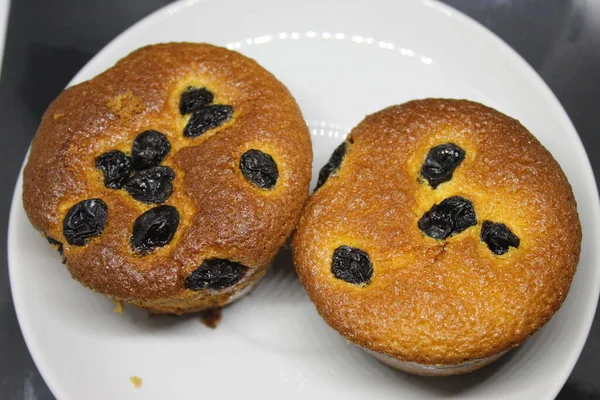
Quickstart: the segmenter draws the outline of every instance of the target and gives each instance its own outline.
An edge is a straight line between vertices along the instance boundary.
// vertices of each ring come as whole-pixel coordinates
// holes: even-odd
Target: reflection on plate
[[[112,302],[72,281],[57,255],[28,223],[21,204],[21,180],[17,184],[11,214],[9,238],[10,275],[14,301],[23,333],[38,367],[54,394],[61,399],[145,398],[158,399],[194,396],[228,398],[259,392],[263,398],[297,399],[315,396],[333,398],[432,398],[451,395],[455,398],[554,398],[567,378],[583,346],[592,320],[600,284],[599,253],[595,243],[599,243],[600,215],[595,184],[584,150],[567,116],[544,83],[511,49],[471,20],[440,3],[424,0],[395,2],[383,0],[347,2],[333,0],[296,2],[224,0],[179,2],[155,13],[125,32],[104,49],[74,78],[73,83],[91,78],[134,49],[146,44],[170,41],[202,41],[226,46],[256,59],[286,84],[299,102],[312,134],[315,158],[313,178],[348,131],[367,114],[386,106],[422,97],[455,97],[480,101],[520,120],[554,154],[572,183],[582,218],[584,237],[580,265],[567,300],[551,322],[526,343],[491,366],[468,376],[439,379],[413,377],[386,367],[340,337],[321,320],[295,277],[288,248],[282,251],[269,274],[250,295],[224,310],[223,322],[214,331],[203,325],[197,316],[148,318],[145,312],[127,306],[123,314],[114,313]],[[130,381],[131,376],[141,377],[144,384],[137,390]]]

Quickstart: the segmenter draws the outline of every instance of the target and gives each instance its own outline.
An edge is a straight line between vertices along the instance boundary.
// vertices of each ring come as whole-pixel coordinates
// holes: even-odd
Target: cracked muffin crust
[[[400,369],[424,375],[450,375],[478,369],[524,341],[546,323],[559,308],[567,295],[580,254],[581,230],[572,190],[561,168],[551,155],[518,121],[480,104],[464,100],[424,99],[390,107],[366,117],[352,132],[321,171],[318,188],[306,205],[292,243],[297,274],[323,319],[343,336]]]
[[[97,77],[63,91],[46,110],[34,140],[24,172],[23,203],[30,221],[61,253],[72,276],[86,286],[111,298],[135,304],[157,313],[182,313],[223,306],[256,283],[264,274],[278,250],[292,231],[307,197],[311,171],[312,153],[309,133],[298,106],[289,92],[275,77],[252,60],[230,50],[205,44],[169,43],[149,46],[136,50]]]

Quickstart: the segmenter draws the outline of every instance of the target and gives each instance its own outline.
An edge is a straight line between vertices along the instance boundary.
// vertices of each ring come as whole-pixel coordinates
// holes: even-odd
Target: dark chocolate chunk
[[[430,210],[426,212],[418,222],[419,229],[425,234],[435,239],[442,240],[461,232],[472,226],[476,225],[477,221],[475,211],[470,201],[460,196],[454,196],[444,200],[439,204],[434,205]]]
[[[88,243],[89,239],[99,236],[103,232],[108,216],[108,211],[106,203],[102,199],[95,198],[82,201],[74,205],[67,213],[63,221],[63,233],[68,243],[75,246],[82,246]]]
[[[332,274],[337,278],[353,284],[357,284],[357,285],[370,283],[373,273],[372,265],[368,254],[364,251],[357,248],[344,245],[335,249],[332,260],[331,269]]]
[[[494,254],[499,255],[507,253],[510,247],[518,248],[520,244],[520,239],[505,225],[501,223],[496,223],[489,221],[484,221],[482,225],[482,229],[480,237],[482,241],[486,243],[488,247]]]
[[[315,188],[315,191],[321,187],[327,180],[331,175],[339,169],[342,162],[345,156],[347,149],[347,142],[342,142],[334,151],[331,156],[329,160],[321,169],[319,173],[317,184]]]
[[[454,171],[464,159],[466,152],[459,147],[451,143],[446,143],[431,148],[428,153],[423,164],[420,172],[421,176],[427,180],[434,190],[440,184],[451,180]]]
[[[170,168],[166,166],[157,166],[151,168],[135,172],[133,176],[129,179],[125,185],[125,190],[135,199],[148,204],[159,204],[165,202],[171,194],[173,189],[172,182],[175,177],[174,171]]]
[[[209,130],[217,127],[230,120],[233,114],[233,107],[226,105],[214,104],[202,107],[193,112],[188,123],[184,129],[184,136],[189,137],[197,137],[203,134]]]
[[[206,289],[221,290],[233,286],[246,274],[248,267],[244,266],[243,264],[225,259],[216,258],[212,258],[203,261],[201,265],[190,274],[185,280],[185,284],[188,289],[196,291]]]
[[[147,130],[137,135],[133,142],[132,151],[132,168],[135,170],[142,170],[159,165],[169,152],[171,148],[168,138],[164,134],[154,130]]]
[[[271,189],[276,185],[279,175],[278,169],[277,165],[271,156],[259,150],[251,149],[244,153],[240,159],[240,163],[239,165],[243,175],[248,181],[261,188],[267,189]]]
[[[121,151],[113,150],[100,155],[96,160],[96,167],[104,174],[104,186],[111,189],[121,189],[129,177],[131,168],[131,159]]]
[[[132,248],[139,253],[146,254],[159,247],[167,245],[172,239],[179,225],[179,214],[175,207],[168,205],[162,205],[153,208],[140,215],[134,222],[132,234],[130,241]]]
[[[46,238],[50,245],[58,251],[62,258],[63,257],[64,258],[63,244],[59,241],[47,235],[46,234]]]
[[[212,92],[205,88],[188,87],[182,94],[180,100],[179,110],[182,115],[188,114],[203,106],[207,105],[213,102],[214,96]]]

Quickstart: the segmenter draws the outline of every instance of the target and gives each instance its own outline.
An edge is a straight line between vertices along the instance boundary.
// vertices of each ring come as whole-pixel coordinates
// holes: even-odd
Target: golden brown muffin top
[[[390,107],[366,117],[351,133],[346,141],[346,154],[340,167],[308,201],[293,241],[294,259],[299,276],[322,317],[345,337],[363,347],[404,360],[427,364],[457,364],[469,359],[488,357],[519,344],[548,321],[565,299],[579,258],[581,233],[574,197],[564,173],[548,151],[517,121],[481,104],[462,100],[425,99]],[[436,240],[421,231],[417,223],[433,206],[452,196],[461,196],[471,201],[478,221],[475,225],[444,240]],[[448,181],[434,188],[419,173],[428,153],[434,146],[451,143],[465,150],[464,158]],[[354,247],[367,253],[372,265],[372,276],[368,284],[353,284],[332,275],[332,259],[335,249],[344,245]],[[504,224],[520,239],[519,247],[510,247],[505,254],[496,255],[480,237],[484,220]]]
[[[252,270],[268,263],[293,229],[308,193],[312,155],[309,134],[297,104],[284,86],[254,61],[235,52],[206,44],[170,43],[145,47],[135,51],[94,79],[66,89],[47,109],[33,142],[24,174],[23,198],[25,209],[34,227],[62,244],[68,268],[74,277],[93,289],[116,298],[144,300],[186,295],[184,280],[204,259],[215,257],[240,262]],[[98,156],[112,150],[119,150],[130,155],[134,138],[145,130],[156,130],[167,136],[171,149],[161,165],[171,167],[175,174],[172,195],[162,204],[175,206],[180,216],[179,226],[171,242],[143,256],[133,251],[130,242],[134,221],[144,212],[158,205],[135,200],[124,190],[105,188],[103,174],[95,165]],[[197,137],[184,137],[183,131],[192,114],[182,115],[179,108],[181,94],[189,87],[206,88],[214,94],[214,103],[233,106],[233,114],[231,120]],[[83,246],[69,245],[63,233],[63,219],[70,208],[81,200],[101,198],[108,207],[108,218],[102,233]],[[276,185],[270,190],[256,186],[242,175],[239,165],[242,154],[254,148],[270,155],[277,165],[279,175]]]

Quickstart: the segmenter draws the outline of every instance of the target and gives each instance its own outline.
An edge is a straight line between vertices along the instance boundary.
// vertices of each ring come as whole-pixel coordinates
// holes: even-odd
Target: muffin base
[[[412,374],[424,376],[447,376],[458,375],[472,372],[485,366],[495,361],[508,351],[504,351],[490,357],[470,360],[464,362],[459,364],[447,365],[435,365],[421,364],[414,362],[406,361],[402,361],[385,354],[362,348],[364,350],[379,361],[396,369]]]
[[[252,276],[248,277],[241,283],[229,290],[219,293],[209,294],[198,297],[189,297],[168,299],[146,300],[130,300],[129,303],[144,309],[153,314],[171,314],[180,315],[188,313],[204,311],[210,309],[219,308],[224,307],[238,300],[253,290],[264,276],[268,270],[271,264],[267,265]]]

